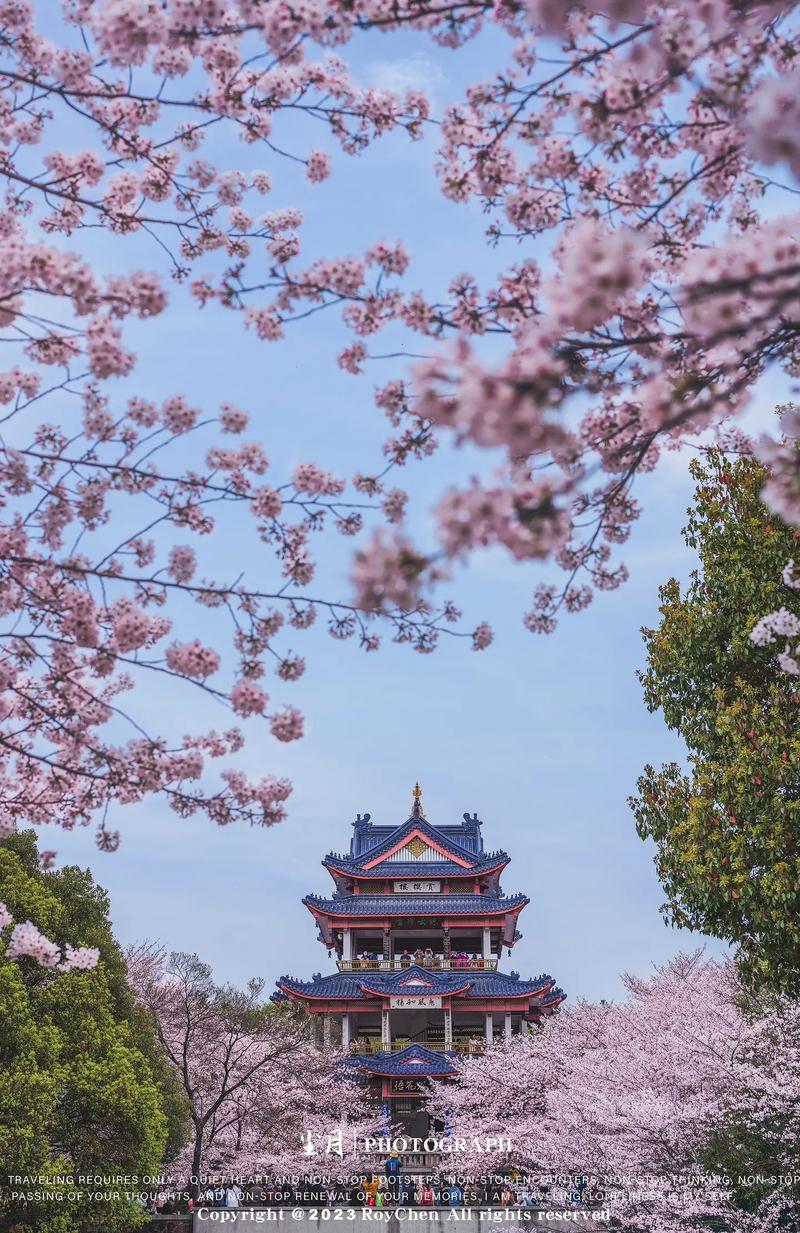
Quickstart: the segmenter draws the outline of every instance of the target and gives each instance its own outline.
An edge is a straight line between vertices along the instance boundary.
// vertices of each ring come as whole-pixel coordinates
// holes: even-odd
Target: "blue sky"
[[[355,813],[368,811],[378,823],[405,820],[415,779],[423,785],[426,812],[431,822],[456,822],[467,809],[483,818],[485,842],[511,853],[503,889],[531,897],[520,924],[524,937],[506,966],[526,975],[549,971],[572,997],[618,997],[621,971],[641,972],[699,940],[664,926],[652,848],[638,841],[626,801],[644,764],[680,757],[682,751],[659,717],[647,715],[635,673],[644,662],[640,627],[657,621],[657,586],[671,576],[686,577],[692,562],[679,534],[691,492],[685,458],[672,455],[638,489],[646,511],[623,555],[632,580],[544,638],[527,634],[520,621],[540,573],[493,552],[477,558],[453,588],[471,626],[484,617],[494,624],[498,638],[488,653],[473,654],[465,642],[445,640],[435,655],[423,657],[387,642],[379,655],[365,656],[354,644],[333,642],[321,628],[297,637],[293,647],[309,661],[304,680],[275,694],[305,710],[307,737],[292,747],[277,745],[262,723],[250,722],[243,764],[250,772],[287,774],[295,781],[288,822],[268,830],[215,827],[199,820],[182,821],[155,803],[119,812],[108,823],[122,829],[122,848],[114,856],[96,853],[91,832],[41,837],[63,860],[88,864],[111,895],[113,921],[123,943],[153,937],[171,949],[197,951],[224,978],[304,976],[331,966],[301,896],[332,886],[319,861],[327,850],[346,848]],[[280,478],[299,459],[311,458],[343,473],[373,469],[387,426],[372,401],[372,386],[402,372],[402,362],[372,366],[361,379],[339,372],[334,361],[345,335],[333,314],[299,325],[280,346],[258,343],[232,314],[210,309],[198,315],[175,288],[168,326],[147,324],[134,330],[140,359],[134,381],[119,387],[153,397],[176,391],[211,409],[225,399],[246,408]],[[404,238],[413,257],[409,285],[440,288],[465,268],[487,278],[499,263],[481,241],[486,218],[440,198],[431,169],[433,146],[397,136],[384,139],[358,160],[335,157],[335,175],[322,186],[308,186],[296,166],[241,150],[241,158],[271,171],[277,188],[266,208],[297,203],[305,212],[305,254],[361,252],[373,240]],[[361,79],[387,85],[430,82],[438,105],[457,94],[480,60],[478,49],[456,57],[411,35],[366,43],[353,52]],[[430,505],[443,483],[487,466],[487,459],[448,449],[408,478],[414,528],[425,537]],[[146,698],[147,708],[174,732],[227,723],[213,703],[158,687]],[[219,568],[260,578],[270,561],[234,520],[211,550]],[[348,541],[340,541],[324,566],[320,589],[347,598]],[[328,146],[324,135],[295,120],[280,134],[287,143]],[[93,256],[111,269],[118,249],[92,234]],[[146,269],[155,265],[156,255],[136,240],[130,251]],[[765,393],[764,406],[773,405],[778,387]],[[524,253],[501,253],[506,264]]]

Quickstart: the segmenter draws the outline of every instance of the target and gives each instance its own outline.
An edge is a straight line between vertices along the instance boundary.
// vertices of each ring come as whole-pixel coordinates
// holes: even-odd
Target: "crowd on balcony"
[[[407,948],[394,958],[402,967],[408,967],[414,964],[426,967],[440,967],[446,962],[451,967],[481,969],[487,966],[487,961],[478,954],[470,954],[464,951],[459,951],[447,957],[440,953],[434,953],[431,947],[423,948],[419,947],[411,953]],[[364,951],[353,961],[355,965],[366,969],[380,967],[385,960],[380,954]]]
[[[485,1036],[454,1034],[451,1044],[447,1045],[442,1035],[418,1035],[414,1037],[398,1035],[392,1040],[390,1045],[384,1044],[380,1036],[361,1035],[350,1041],[349,1053],[360,1056],[367,1056],[387,1052],[399,1052],[413,1044],[419,1044],[426,1048],[472,1055],[482,1054],[486,1047]]]

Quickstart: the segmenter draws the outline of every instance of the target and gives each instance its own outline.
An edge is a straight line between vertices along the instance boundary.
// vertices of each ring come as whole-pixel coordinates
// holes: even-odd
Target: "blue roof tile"
[[[511,896],[495,895],[424,895],[420,894],[354,895],[336,893],[331,898],[310,894],[301,901],[306,905],[333,915],[414,916],[484,915],[491,913],[499,914],[527,904],[530,900],[523,893]]]
[[[398,831],[410,822],[423,823],[445,841],[454,843],[478,857],[483,855],[483,842],[481,834],[481,823],[476,814],[463,813],[463,822],[456,824],[445,824],[435,827],[428,821],[419,805],[415,802],[410,817],[404,822],[392,826],[372,823],[370,814],[358,815],[353,825],[354,832],[350,847],[350,856],[354,859],[366,856],[380,847],[388,838],[396,835]]]
[[[334,973],[306,983],[284,975],[278,982],[281,988],[309,996],[336,1000],[343,999],[363,1000],[371,995],[362,991],[362,986],[389,994],[398,988],[398,978],[407,979],[412,972],[420,972],[425,978],[436,979],[436,993],[447,993],[448,989],[460,988],[468,981],[471,988],[463,995],[469,999],[481,999],[485,997],[514,996],[540,992],[553,986],[553,979],[545,974],[526,981],[505,973],[465,969],[435,972],[431,969],[411,967],[397,972],[366,972]],[[556,992],[562,997],[561,991],[554,990],[546,995],[545,1002]]]
[[[473,973],[467,968],[458,969],[458,972],[437,970],[419,965],[412,964],[405,968],[385,973],[377,972],[373,974],[368,971],[358,974],[362,986],[382,993],[406,991],[412,993],[424,991],[433,994],[446,993],[453,988],[471,985]],[[456,975],[459,979],[453,980]]]
[[[398,1052],[369,1055],[356,1055],[348,1058],[348,1065],[375,1075],[397,1077],[418,1077],[452,1075],[456,1069],[447,1053],[431,1050],[417,1044],[413,1044]]]

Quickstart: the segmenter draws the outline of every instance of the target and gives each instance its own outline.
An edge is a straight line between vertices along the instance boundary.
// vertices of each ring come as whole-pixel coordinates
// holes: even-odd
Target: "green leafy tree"
[[[646,766],[631,802],[641,838],[655,840],[658,874],[669,898],[662,909],[672,923],[725,939],[735,945],[743,976],[751,984],[797,994],[800,990],[800,681],[780,668],[774,647],[756,646],[749,635],[761,617],[782,607],[800,615],[800,593],[783,582],[784,567],[799,554],[797,533],[768,511],[759,497],[767,475],[757,460],[713,451],[690,467],[697,486],[683,537],[700,559],[684,593],[674,578],[660,589],[661,619],[656,629],[644,629],[648,667],[640,675],[649,711],[661,710],[667,725],[684,739],[687,749],[686,765]]]
[[[29,920],[60,944],[98,947],[101,957],[96,969],[62,972],[43,967],[31,959],[7,960],[0,941],[0,1171],[4,1176],[0,1196],[0,1227],[33,1233],[67,1233],[100,1228],[111,1231],[133,1228],[144,1216],[139,1204],[122,1190],[119,1197],[69,1199],[70,1186],[9,1181],[14,1176],[52,1178],[71,1173],[146,1175],[157,1173],[164,1159],[173,1156],[185,1137],[186,1106],[160,1048],[149,1012],[134,1001],[126,976],[125,961],[110,929],[108,898],[87,872],[73,867],[49,874],[39,869],[34,835],[28,833],[0,842],[0,897],[16,920]]]

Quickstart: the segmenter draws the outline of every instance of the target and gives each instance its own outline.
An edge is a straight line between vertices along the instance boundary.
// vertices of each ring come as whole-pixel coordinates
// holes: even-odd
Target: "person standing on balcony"
[[[423,965],[427,967],[432,967],[434,963],[434,955],[432,949],[429,947],[425,949],[423,957]]]
[[[243,1190],[233,1181],[226,1186],[224,1204],[225,1208],[235,1209],[240,1207],[243,1194]]]
[[[516,1196],[510,1185],[507,1182],[503,1187],[500,1194],[500,1205],[504,1207],[512,1206],[516,1200]]]
[[[447,1197],[446,1201],[448,1206],[453,1207],[461,1207],[464,1203],[464,1195],[462,1189],[454,1178],[450,1183],[447,1192]]]
[[[400,961],[401,967],[408,967],[411,965],[411,961],[412,957],[408,950],[405,947],[400,956]]]
[[[435,1198],[433,1190],[426,1180],[422,1185],[419,1192],[419,1205],[425,1207],[433,1207],[435,1204]]]
[[[399,1202],[399,1195],[402,1167],[402,1160],[397,1151],[393,1150],[386,1160],[384,1168],[386,1184],[386,1201],[395,1203]]]
[[[405,1206],[414,1206],[416,1198],[416,1188],[413,1176],[405,1175],[400,1178],[399,1203]]]
[[[402,1170],[402,1161],[397,1150],[392,1150],[389,1156],[386,1160],[384,1170],[387,1177],[398,1177]]]
[[[464,1203],[469,1206],[473,1206],[480,1205],[482,1196],[478,1187],[474,1182],[469,1182],[464,1188]]]

